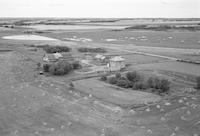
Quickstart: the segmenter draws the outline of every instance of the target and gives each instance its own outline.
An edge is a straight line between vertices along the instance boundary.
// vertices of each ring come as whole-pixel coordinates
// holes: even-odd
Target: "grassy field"
[[[200,131],[199,127],[200,97],[199,92],[186,93],[182,90],[191,91],[195,85],[195,77],[200,74],[200,65],[179,62],[156,56],[143,55],[134,53],[138,51],[166,56],[176,57],[195,60],[200,60],[198,52],[200,48],[199,41],[199,31],[194,32],[188,31],[115,31],[109,30],[118,27],[130,26],[134,23],[178,23],[193,24],[198,22],[179,21],[166,21],[132,20],[125,20],[106,22],[96,20],[78,25],[91,25],[89,29],[84,26],[84,30],[78,30],[76,26],[72,27],[66,26],[65,30],[54,30],[39,34],[42,36],[58,39],[58,41],[20,40],[4,39],[1,37],[16,35],[23,35],[28,31],[34,31],[31,34],[40,35],[34,33],[35,29],[30,29],[18,26],[13,29],[0,27],[0,136],[102,136],[176,136],[198,136]],[[42,58],[45,53],[43,49],[36,46],[47,44],[54,46],[59,45],[71,47],[71,54],[81,60],[85,60],[90,55],[90,59],[98,53],[81,53],[76,50],[81,47],[103,47],[106,51],[105,55],[110,56],[120,55],[125,58],[125,63],[130,66],[123,72],[137,70],[148,75],[155,75],[164,77],[171,81],[171,90],[168,95],[160,96],[150,93],[133,90],[124,89],[110,85],[98,80],[100,73],[95,73],[81,74],[75,71],[65,76],[54,76],[46,74],[40,75],[37,67],[37,63],[43,63]],[[8,20],[8,22],[14,22],[17,20]],[[93,63],[94,68],[99,68]],[[104,30],[105,26],[110,29]],[[72,82],[74,86],[69,86]]]

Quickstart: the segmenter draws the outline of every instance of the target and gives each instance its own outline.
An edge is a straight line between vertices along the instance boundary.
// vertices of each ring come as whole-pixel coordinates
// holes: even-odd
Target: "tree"
[[[121,78],[121,74],[120,73],[116,73],[115,76],[118,80],[119,79]]]
[[[145,83],[141,82],[137,82],[134,84],[133,85],[132,89],[137,90],[143,90],[147,89],[147,85]]]
[[[196,88],[199,89],[200,89],[200,77],[199,75],[196,79],[196,85],[197,83]]]
[[[107,76],[103,75],[104,76],[101,76],[100,80],[105,81],[107,81]]]
[[[151,77],[147,80],[147,84],[151,89],[152,87],[154,92],[155,91],[157,90],[157,92],[162,93],[167,93],[169,91],[170,87],[170,82],[168,80],[164,79],[160,79],[157,77]]]
[[[129,81],[124,79],[118,79],[116,85],[117,83],[117,86],[125,88],[129,88]]]
[[[63,61],[60,61],[56,63],[51,65],[49,69],[49,72],[54,75],[64,75],[70,72],[73,68],[71,64],[67,62]]]
[[[43,67],[43,71],[45,72],[49,72],[50,65],[48,64],[44,64]]]
[[[111,84],[116,84],[117,82],[117,81],[116,77],[110,77],[108,82]]]
[[[76,61],[72,63],[72,65],[73,69],[77,69],[81,68],[81,63],[80,65],[79,61]]]
[[[40,69],[41,67],[41,63],[37,63],[37,69]]]
[[[135,71],[131,72],[129,72],[126,74],[126,78],[130,81],[134,82],[138,82],[141,78],[140,74]]]
[[[160,93],[167,93],[169,91],[170,87],[170,82],[168,80],[164,79],[163,78],[160,82],[159,89],[160,89]]]

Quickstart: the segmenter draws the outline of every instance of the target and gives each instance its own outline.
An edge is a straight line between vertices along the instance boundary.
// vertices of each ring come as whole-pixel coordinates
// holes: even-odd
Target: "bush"
[[[164,79],[160,79],[157,77],[150,77],[147,82],[147,84],[149,87],[154,89],[154,91],[156,91],[160,93],[167,93],[169,91],[170,87],[170,82],[168,80]]]
[[[69,52],[72,50],[68,47],[64,46],[53,46],[46,45],[42,46],[39,46],[43,48],[43,49],[46,53],[50,53],[63,52]]]
[[[103,75],[104,76],[101,76],[100,80],[105,81],[107,81],[107,76]]]
[[[110,77],[108,82],[111,84],[116,84],[117,82],[117,78],[115,77]]]
[[[41,67],[41,63],[37,63],[37,69],[40,69]]]
[[[160,82],[160,87],[159,85],[160,89],[159,87],[160,91],[160,93],[167,93],[169,91],[170,87],[170,82],[168,80],[164,79],[163,78]]]
[[[70,72],[73,68],[71,64],[67,62],[61,61],[56,63],[51,65],[49,69],[49,72],[54,75],[64,75]]]
[[[79,61],[76,61],[72,63],[72,65],[73,69],[77,69],[81,68],[81,63],[80,65]]]
[[[197,82],[196,88],[199,89],[200,89],[200,77],[199,75],[196,79],[196,84]]]
[[[128,80],[124,79],[118,79],[116,85],[117,83],[117,86],[125,88],[129,88],[130,85]]]
[[[135,71],[131,72],[128,72],[126,75],[126,77],[129,81],[134,82],[139,82],[137,81],[141,80],[141,78],[140,74]]]
[[[105,49],[101,48],[90,48],[86,47],[85,47],[78,48],[78,51],[81,52],[87,52],[100,53],[104,53],[107,51]]]
[[[147,84],[150,88],[154,88],[158,89],[159,88],[158,84],[159,86],[159,79],[156,77],[151,77],[147,80]]]
[[[49,72],[50,65],[48,64],[44,64],[43,67],[43,71],[45,72]]]
[[[118,80],[119,79],[121,78],[121,74],[120,73],[116,73],[115,76]]]
[[[59,65],[54,64],[50,66],[49,71],[51,74],[56,75],[64,75],[65,73],[64,68],[62,67],[57,66]]]
[[[132,89],[137,90],[144,90],[148,88],[146,84],[143,82],[138,82],[134,84],[133,85]]]
[[[76,87],[74,85],[71,81],[69,84],[69,88],[72,90]]]
[[[43,67],[44,72],[49,72],[54,75],[64,75],[75,69],[77,69],[81,67],[81,66],[78,61],[73,62],[71,63],[64,61],[59,61],[53,64],[44,64]]]

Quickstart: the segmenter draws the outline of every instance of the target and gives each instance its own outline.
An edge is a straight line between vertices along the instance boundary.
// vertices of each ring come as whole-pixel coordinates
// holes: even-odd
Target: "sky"
[[[80,17],[83,18],[87,17],[96,18],[156,18],[160,17],[169,18],[200,18],[200,0],[0,0],[0,17],[69,17],[76,18]]]

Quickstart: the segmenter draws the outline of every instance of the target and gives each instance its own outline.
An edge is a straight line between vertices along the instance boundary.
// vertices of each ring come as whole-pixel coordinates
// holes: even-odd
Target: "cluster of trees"
[[[45,46],[39,46],[44,49],[43,50],[47,53],[53,53],[60,52],[58,53],[63,52],[70,52],[71,50],[72,49],[66,46],[55,46],[43,45]]]
[[[172,25],[174,26],[170,25],[156,25],[152,26],[146,25],[135,25],[137,26],[133,26],[125,28],[125,30],[136,30],[141,29],[150,30],[161,31],[165,31],[173,29],[176,30],[184,30],[193,31],[200,30],[200,28],[197,24],[197,26],[191,26],[193,25],[189,26],[180,26]]]
[[[104,53],[107,51],[105,49],[101,48],[91,48],[85,47],[82,47],[78,48],[78,51],[81,52],[86,52],[99,53]]]
[[[199,75],[196,79],[196,85],[197,83],[196,88],[196,89],[200,89],[200,77]]]
[[[165,79],[161,79],[157,77],[150,77],[146,80],[144,80],[142,76],[138,72],[134,71],[133,72],[129,72],[124,76],[123,76],[119,73],[115,74],[115,76],[110,77],[102,76],[101,79],[103,81],[105,81],[111,84],[113,84],[123,88],[132,88],[134,90],[143,90],[150,89],[153,91],[151,92],[164,93],[168,93],[170,88],[170,83],[169,81]]]
[[[81,66],[79,62],[77,61],[71,63],[64,61],[59,61],[53,64],[47,64],[43,65],[43,70],[44,72],[48,72],[52,74],[53,75],[64,75],[69,73],[70,71],[81,68]]]

